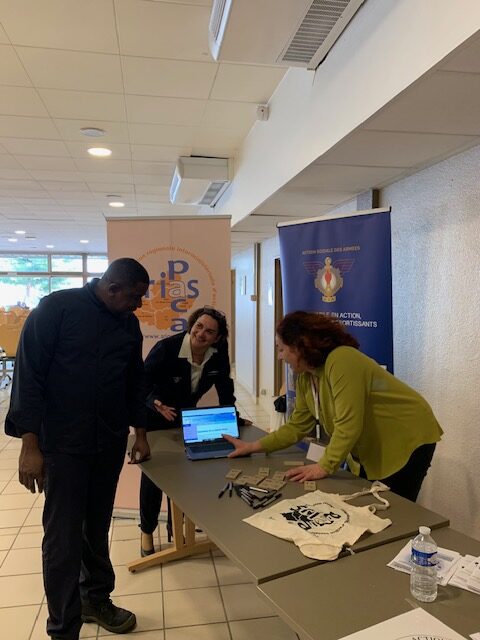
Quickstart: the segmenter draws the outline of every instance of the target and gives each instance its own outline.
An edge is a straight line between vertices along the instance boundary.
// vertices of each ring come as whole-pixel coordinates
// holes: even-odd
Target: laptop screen
[[[183,436],[186,444],[206,442],[222,439],[222,434],[228,434],[234,437],[239,437],[235,407],[231,406],[217,407],[202,407],[190,409],[183,409],[181,412],[182,418]]]

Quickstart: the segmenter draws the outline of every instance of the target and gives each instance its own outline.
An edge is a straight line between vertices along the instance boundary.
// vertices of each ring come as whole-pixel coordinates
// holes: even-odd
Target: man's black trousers
[[[45,454],[45,504],[43,516],[44,536],[42,549],[44,583],[49,613],[46,632],[51,636],[67,640],[78,640],[81,623],[81,602],[99,603],[108,599],[113,590],[115,577],[109,557],[108,536],[118,478],[125,458],[126,440],[108,451],[89,455],[75,455],[59,453]]]

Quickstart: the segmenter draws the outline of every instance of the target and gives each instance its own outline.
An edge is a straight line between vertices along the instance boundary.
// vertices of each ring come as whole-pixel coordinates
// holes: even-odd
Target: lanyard
[[[316,438],[317,442],[320,442],[320,433],[321,425],[319,415],[319,399],[317,390],[316,386],[314,382],[313,373],[310,377],[311,388],[315,409],[315,426]]]

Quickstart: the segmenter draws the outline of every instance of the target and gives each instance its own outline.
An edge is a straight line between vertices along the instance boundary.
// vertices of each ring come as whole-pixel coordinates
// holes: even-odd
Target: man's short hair
[[[149,284],[150,282],[150,278],[148,273],[144,267],[136,260],[132,258],[125,257],[114,260],[109,266],[101,278],[108,283],[114,283],[128,287],[135,287],[138,283]]]

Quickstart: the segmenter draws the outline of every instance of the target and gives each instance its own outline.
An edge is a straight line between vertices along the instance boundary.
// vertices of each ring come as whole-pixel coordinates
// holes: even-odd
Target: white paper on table
[[[461,557],[459,553],[455,551],[439,547],[437,553],[437,583],[444,586],[448,583],[450,578],[454,573]],[[392,568],[410,574],[411,570],[411,540],[400,550],[396,557],[386,565]]]
[[[433,616],[420,608],[418,608],[390,619],[356,633],[346,636],[340,640],[415,640],[431,638],[437,640],[466,640],[465,637],[460,635]]]
[[[307,451],[306,458],[315,462],[318,462],[323,455],[325,451],[325,447],[317,443],[311,442]]]
[[[478,633],[470,634],[470,638],[472,638],[472,640],[480,640],[480,632]]]
[[[448,584],[476,593],[480,593],[480,558],[469,555],[461,558],[454,573],[450,579]]]

